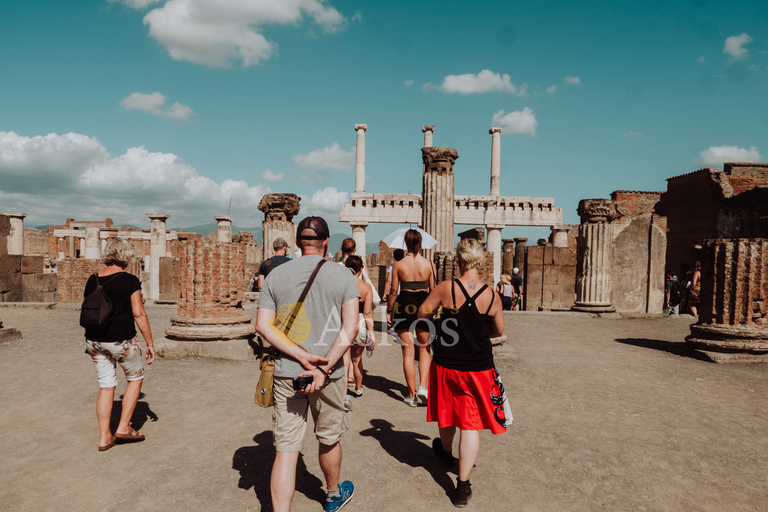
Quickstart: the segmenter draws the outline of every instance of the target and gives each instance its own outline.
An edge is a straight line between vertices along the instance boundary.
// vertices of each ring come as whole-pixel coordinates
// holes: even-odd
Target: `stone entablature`
[[[554,198],[508,197],[500,197],[472,195],[454,195],[454,220],[455,224],[483,225],[487,224],[500,225],[549,226],[562,224],[562,209],[554,207]],[[344,205],[339,218],[341,222],[392,223],[411,223],[421,225],[422,215],[422,195],[410,194],[352,194],[350,202]]]

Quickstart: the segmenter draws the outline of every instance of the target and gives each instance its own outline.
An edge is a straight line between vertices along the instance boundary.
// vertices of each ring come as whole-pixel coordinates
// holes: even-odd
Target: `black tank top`
[[[458,308],[448,309],[443,307],[440,323],[439,335],[433,346],[434,352],[433,360],[437,364],[446,368],[463,371],[484,371],[494,367],[492,347],[490,341],[490,335],[492,331],[492,317],[488,315],[495,299],[495,293],[485,314],[479,313],[475,301],[484,291],[489,286],[485,285],[476,293],[471,298],[460,281],[455,280],[467,300]],[[452,283],[451,291],[453,304],[455,304],[455,287]]]

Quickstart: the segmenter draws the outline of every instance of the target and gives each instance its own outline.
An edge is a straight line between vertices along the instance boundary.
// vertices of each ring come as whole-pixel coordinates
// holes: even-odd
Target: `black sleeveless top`
[[[460,281],[455,280],[466,299],[462,307],[450,309],[443,307],[438,332],[438,338],[433,345],[434,354],[433,361],[437,364],[446,368],[462,371],[485,371],[494,367],[492,347],[490,341],[490,335],[492,331],[492,318],[488,315],[495,299],[495,292],[487,311],[483,314],[478,311],[475,301],[488,286],[484,285],[471,298]],[[451,286],[452,301],[455,305],[455,286]]]

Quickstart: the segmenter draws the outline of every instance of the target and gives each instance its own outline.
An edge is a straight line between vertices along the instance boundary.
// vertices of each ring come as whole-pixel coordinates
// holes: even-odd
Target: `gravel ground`
[[[768,511],[768,366],[759,364],[716,365],[696,359],[682,342],[692,318],[611,319],[564,313],[507,313],[507,343],[494,351],[509,396],[516,420],[507,433],[497,436],[482,432],[480,452],[472,478],[474,494],[467,510],[573,511],[616,510],[665,511]],[[0,510],[19,511],[148,511],[271,510],[268,477],[274,453],[271,441],[271,412],[252,404],[258,373],[256,363],[208,359],[157,360],[149,369],[133,425],[146,433],[147,441],[100,452],[94,407],[98,385],[91,360],[86,354],[75,307],[60,305],[53,309],[0,307],[3,323],[21,329],[24,339],[0,345],[0,485]],[[456,476],[438,466],[430,449],[437,425],[425,423],[425,408],[411,409],[402,403],[403,384],[401,352],[396,344],[382,344],[366,362],[365,396],[355,400],[352,427],[343,438],[342,478],[355,482],[356,494],[345,510],[453,510],[448,497]],[[316,442],[311,434],[305,437],[298,473],[293,511],[321,511],[323,494]],[[175,310],[174,306],[147,306],[154,334],[160,338]],[[118,398],[126,383],[119,376]]]

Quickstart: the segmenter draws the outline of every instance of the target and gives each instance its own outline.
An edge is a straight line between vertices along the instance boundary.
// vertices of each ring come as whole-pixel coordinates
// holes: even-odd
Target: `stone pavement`
[[[516,422],[503,436],[481,435],[480,454],[472,478],[474,494],[467,510],[576,511],[611,510],[683,511],[768,511],[768,366],[757,364],[718,365],[694,359],[683,342],[692,318],[622,319],[551,313],[507,313],[507,343],[494,351],[510,399]],[[207,359],[157,360],[150,368],[133,424],[147,435],[147,441],[99,453],[94,404],[98,386],[91,360],[86,356],[75,309],[58,306],[54,309],[0,307],[0,319],[22,331],[23,339],[0,344],[0,509],[12,511],[214,511],[270,510],[268,476],[274,453],[271,443],[271,413],[252,404],[258,373],[254,362]],[[365,395],[355,401],[352,428],[343,438],[342,478],[354,480],[357,492],[345,511],[453,510],[447,495],[456,477],[436,464],[430,446],[438,428],[425,422],[425,408],[412,409],[402,404],[403,380],[399,347],[380,346],[366,364]],[[317,443],[310,434],[304,440],[293,511],[321,511],[323,481],[316,454]],[[177,309],[172,306],[147,306],[154,334],[160,337]],[[121,375],[118,396],[126,386]]]

